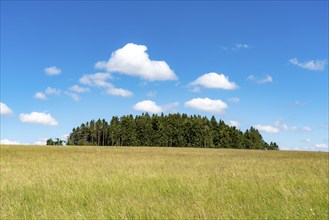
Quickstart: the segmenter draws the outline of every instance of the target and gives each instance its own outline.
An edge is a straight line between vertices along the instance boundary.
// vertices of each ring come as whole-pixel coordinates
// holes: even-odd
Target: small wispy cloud
[[[233,98],[229,98],[228,101],[233,103],[237,103],[241,101],[240,100],[238,97],[231,97]]]
[[[292,105],[297,106],[304,106],[305,104],[305,103],[300,101],[296,101],[292,103]]]
[[[280,130],[276,127],[270,125],[266,125],[258,124],[259,125],[254,125],[255,128],[261,131],[268,133],[278,133]]]
[[[44,93],[40,92],[37,92],[34,96],[34,98],[42,100],[46,100],[47,98],[47,97]]]
[[[272,76],[268,75],[267,75],[264,77],[258,77],[254,75],[249,75],[247,78],[247,80],[256,82],[257,84],[261,84],[272,83],[273,81],[273,80]]]
[[[91,90],[89,88],[81,87],[77,85],[74,85],[70,87],[69,90],[74,92],[81,93],[88,92]]]
[[[252,46],[249,45],[244,43],[243,44],[241,43],[236,43],[234,48],[237,50],[244,49],[250,49]]]
[[[304,126],[303,128],[302,126],[302,130],[306,132],[311,132],[312,130],[313,129],[308,126]]]
[[[315,148],[328,148],[328,144],[326,143],[318,143],[320,144],[315,144]]]
[[[62,90],[54,88],[48,87],[47,87],[44,92],[37,92],[34,96],[34,98],[42,100],[46,100],[48,97],[48,96],[52,95],[56,95],[56,96],[60,95],[61,91]]]
[[[0,103],[0,115],[10,115],[14,113],[5,103],[1,102]]]
[[[80,100],[80,96],[78,94],[71,92],[65,91],[64,93],[70,97],[75,101],[78,102]]]
[[[227,51],[236,51],[240,50],[251,49],[253,46],[249,44],[243,43],[235,43],[235,45],[233,46],[227,47],[229,46],[221,46],[221,49]]]
[[[149,91],[146,95],[146,96],[150,97],[154,97],[158,94],[157,93],[156,91]]]
[[[45,74],[50,76],[57,75],[58,75],[62,73],[62,70],[56,67],[57,66],[52,66],[50,67],[46,67],[44,70],[44,72],[47,73]]]
[[[313,71],[320,71],[324,70],[325,66],[329,63],[325,60],[311,60],[303,62],[299,62],[297,58],[293,58],[289,60],[289,63],[304,69],[307,69]]]
[[[107,80],[112,78],[111,74],[107,73],[94,73],[96,74],[91,74],[85,75],[79,79],[79,82],[82,84],[96,87],[105,89],[105,93],[109,95],[126,97],[130,97],[134,95],[133,94],[131,91],[119,88],[117,88],[111,83],[107,82]]]
[[[238,128],[240,127],[240,123],[238,121],[234,120],[230,120],[229,123],[230,126]]]

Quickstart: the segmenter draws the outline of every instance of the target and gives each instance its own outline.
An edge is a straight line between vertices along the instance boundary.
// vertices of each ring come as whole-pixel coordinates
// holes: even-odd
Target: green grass
[[[215,149],[175,148],[99,147],[47,147],[1,146],[1,170],[0,183],[1,189],[0,219],[235,219],[329,219],[329,154],[313,152],[257,151]]]

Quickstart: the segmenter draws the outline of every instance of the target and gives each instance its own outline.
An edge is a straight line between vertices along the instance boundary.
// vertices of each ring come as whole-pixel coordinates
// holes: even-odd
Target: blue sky
[[[114,115],[139,114],[144,111],[167,114],[176,112],[216,117],[243,130],[253,126],[259,129],[266,141],[276,141],[282,149],[328,151],[328,1],[226,2],[201,1],[159,2],[51,1],[1,1],[1,143],[18,143],[41,144],[48,138],[62,137],[70,133],[72,128],[92,119],[104,118],[108,120]]]

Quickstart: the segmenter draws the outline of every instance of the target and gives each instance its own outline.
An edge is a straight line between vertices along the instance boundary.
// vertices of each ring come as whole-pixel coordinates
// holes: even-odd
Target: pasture
[[[0,206],[0,219],[261,219],[329,219],[329,153],[216,149],[147,147],[62,147],[30,146],[1,146]]]

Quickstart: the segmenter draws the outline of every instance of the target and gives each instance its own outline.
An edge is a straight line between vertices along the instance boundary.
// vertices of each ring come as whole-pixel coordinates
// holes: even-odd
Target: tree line
[[[159,115],[155,114],[151,115],[147,113],[135,116],[127,115],[121,117],[113,116],[109,123],[104,119],[92,120],[89,122],[83,123],[79,126],[73,129],[68,138],[67,145],[81,145],[104,146],[151,146],[174,147],[195,147],[218,148],[256,149],[279,150],[278,145],[274,142],[269,143],[265,142],[258,130],[252,127],[244,132],[240,131],[236,127],[226,125],[223,120],[217,121],[213,115],[210,120],[206,117],[202,117],[199,115],[191,115],[176,113],[177,114]]]

